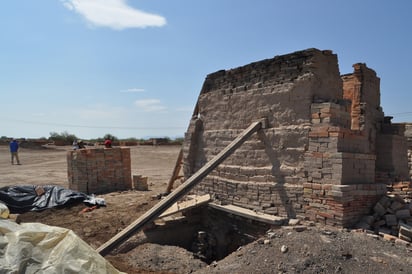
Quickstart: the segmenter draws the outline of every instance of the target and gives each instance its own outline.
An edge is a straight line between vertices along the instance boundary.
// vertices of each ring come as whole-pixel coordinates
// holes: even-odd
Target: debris
[[[90,205],[105,206],[106,206],[106,203],[104,199],[102,198],[100,198],[96,197],[93,193],[92,195],[87,197],[83,202],[86,204]]]
[[[145,177],[141,175],[134,175],[133,178],[133,188],[139,191],[148,191],[148,177]]]
[[[83,211],[82,209],[80,213],[83,213],[90,212],[98,208],[98,206],[93,206],[91,207],[84,208]]]
[[[289,225],[293,226],[296,225],[300,224],[300,220],[298,219],[289,219],[288,224]]]
[[[387,240],[394,241],[398,238],[405,241],[410,242],[412,241],[412,231],[411,204],[405,200],[399,194],[390,194],[382,197],[373,208],[373,214],[363,217],[356,227],[366,230],[370,230],[380,235]]]
[[[84,201],[89,196],[83,193],[74,191],[58,186],[46,185],[41,187],[33,185],[23,185],[21,186],[9,186],[0,188],[0,200],[7,205],[11,213],[22,213],[30,211],[40,211],[49,208],[65,206]]]

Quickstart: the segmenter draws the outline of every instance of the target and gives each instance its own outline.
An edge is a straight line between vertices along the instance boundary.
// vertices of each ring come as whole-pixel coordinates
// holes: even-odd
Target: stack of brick
[[[343,100],[339,102],[330,102],[314,103],[311,108],[313,125],[309,134],[309,146],[305,154],[305,166],[307,183],[303,184],[305,203],[305,215],[308,219],[324,224],[340,226],[352,226],[363,215],[368,213],[372,205],[376,203],[380,196],[386,193],[385,184],[374,184],[376,155],[370,151],[369,137],[364,135],[361,131],[351,129],[351,121],[346,102]]]
[[[406,200],[410,200],[412,197],[412,183],[409,181],[404,181],[402,182],[395,182],[387,185],[388,193],[389,194],[396,195]]]
[[[406,138],[407,142],[407,152],[408,164],[409,178],[412,179],[412,125],[411,123],[407,123],[406,125],[405,123],[405,129],[404,134]]]
[[[377,202],[373,208],[373,214],[367,215],[359,222],[358,227],[365,229],[374,231],[375,233],[392,235],[412,243],[412,205],[401,197],[397,195],[385,195]]]
[[[390,121],[391,117],[385,117],[385,121],[382,125],[382,132],[377,137],[376,145],[378,149],[377,151],[376,176],[376,180],[380,182],[384,182],[388,184],[400,181],[410,180],[410,171],[408,167],[408,142],[405,136],[405,126],[400,124],[392,124]]]
[[[132,185],[130,148],[121,148],[98,148],[74,150],[67,153],[68,173],[69,188],[78,191],[90,194],[93,193],[104,193],[121,190],[131,189]]]
[[[381,196],[386,194],[386,186],[381,184],[376,184],[372,183],[368,184],[340,185],[309,183],[303,184],[304,194],[306,204],[304,208],[305,210],[305,216],[310,220],[327,225],[336,226],[351,227],[358,221],[360,217],[369,214],[372,205],[373,206]]]

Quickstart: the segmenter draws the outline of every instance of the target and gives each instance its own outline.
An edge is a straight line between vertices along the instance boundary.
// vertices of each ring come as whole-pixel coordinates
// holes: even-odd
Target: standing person
[[[19,145],[16,139],[13,139],[10,143],[9,148],[10,146],[11,159],[11,163],[13,166],[14,162],[14,158],[16,158],[16,161],[18,165],[20,165],[19,156],[18,158],[18,153]]]

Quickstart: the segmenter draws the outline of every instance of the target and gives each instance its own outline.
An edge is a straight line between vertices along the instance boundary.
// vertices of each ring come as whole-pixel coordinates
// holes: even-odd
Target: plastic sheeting
[[[49,185],[43,186],[23,185],[21,186],[11,186],[0,188],[0,200],[7,205],[11,213],[23,213],[29,211],[37,211],[55,207],[66,206],[84,201],[89,195],[83,193],[74,191],[58,186],[53,186]]]
[[[0,273],[54,273],[102,273],[113,274],[122,273],[117,270],[103,257],[91,247],[77,236],[73,231],[64,228],[49,226],[38,223],[28,223],[18,224],[12,221],[4,219],[0,219]]]

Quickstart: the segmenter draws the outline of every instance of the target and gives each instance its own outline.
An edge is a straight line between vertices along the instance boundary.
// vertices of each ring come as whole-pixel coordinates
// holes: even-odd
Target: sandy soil
[[[68,187],[66,152],[72,148],[69,146],[60,147],[58,146],[48,146],[45,148],[29,149],[21,148],[19,154],[21,165],[11,165],[10,160],[10,155],[7,146],[0,146],[0,169],[1,173],[0,180],[0,187],[11,185],[22,185],[27,184],[42,185],[53,184]],[[131,146],[132,168],[132,175],[141,174],[148,177],[152,190],[156,191],[167,187],[167,183],[172,173],[180,148],[180,146]]]
[[[411,246],[404,242],[387,241],[377,236],[358,231],[352,231],[321,227],[308,223],[303,223],[298,227],[279,227],[270,229],[256,241],[242,247],[225,258],[209,265],[195,258],[192,253],[180,247],[160,245],[147,242],[142,232],[138,233],[105,257],[118,269],[128,273],[340,273],[410,273],[412,267]],[[19,215],[20,222],[37,222],[64,227],[71,229],[92,247],[97,248],[127,226],[159,201],[156,196],[165,191],[175,163],[180,147],[176,146],[139,146],[131,147],[132,165],[132,174],[140,174],[149,178],[149,191],[132,191],[114,192],[99,196],[106,200],[107,206],[88,212],[81,212],[87,207],[81,203],[70,208],[46,210],[41,212],[31,212]],[[46,149],[21,149],[20,153],[21,165],[11,165],[7,147],[0,147],[0,186],[23,184],[45,185],[49,184],[67,187],[67,173],[66,152],[70,147],[50,147]]]

